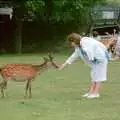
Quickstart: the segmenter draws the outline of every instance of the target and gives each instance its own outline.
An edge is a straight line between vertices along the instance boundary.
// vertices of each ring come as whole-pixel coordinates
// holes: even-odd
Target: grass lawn
[[[62,71],[61,71],[54,69],[50,69],[46,71],[36,78],[36,82],[35,80],[32,85],[33,98],[31,99],[23,99],[23,98],[25,83],[20,83],[12,82],[12,81],[8,83],[8,86],[6,91],[8,95],[8,97],[4,99],[0,99],[0,120],[120,120],[120,71],[120,63],[119,61],[115,62],[110,62],[109,65],[108,77],[108,81],[102,85],[101,98],[99,99],[89,99],[89,100],[81,97],[82,94],[86,91],[88,86],[90,82],[89,73],[89,68],[86,66],[80,61],[76,61],[75,63],[67,67]],[[12,56],[0,56],[0,66],[7,63],[30,63],[37,64],[41,63],[43,55],[25,55],[19,56],[16,55]],[[55,55],[55,60],[59,63],[63,62],[66,58],[68,56],[60,55]]]

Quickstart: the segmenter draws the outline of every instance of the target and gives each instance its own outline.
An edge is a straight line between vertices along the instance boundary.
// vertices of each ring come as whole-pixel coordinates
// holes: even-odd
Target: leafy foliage
[[[70,21],[83,23],[88,21],[88,10],[89,6],[100,3],[102,3],[105,1],[101,0],[83,0],[85,1],[79,0],[31,0],[20,0],[22,1],[16,0],[10,0],[12,1],[19,6],[15,7],[19,9],[19,12],[17,12],[22,14],[17,14],[17,16],[22,16],[17,18],[21,18],[26,18],[30,20],[41,20],[46,21],[50,23],[62,22],[65,23],[70,22]]]
[[[31,47],[28,47],[31,49],[33,48],[35,50],[36,47],[38,50],[44,49],[43,50],[51,46],[53,50],[53,46],[57,47],[57,44],[59,44],[58,46],[62,47],[64,40],[64,36],[65,36],[69,33],[74,31],[78,32],[85,31],[89,29],[90,20],[89,17],[89,7],[101,3],[99,4],[106,2],[103,0],[8,0],[12,2],[14,9],[14,18],[16,25],[15,41],[16,51],[21,52],[22,48],[29,48],[27,47],[26,47],[27,45]],[[22,21],[33,21],[31,22],[20,22]],[[26,25],[25,27],[25,23],[29,24],[28,26]],[[84,31],[83,27],[86,27]],[[34,47],[31,46],[36,46]]]

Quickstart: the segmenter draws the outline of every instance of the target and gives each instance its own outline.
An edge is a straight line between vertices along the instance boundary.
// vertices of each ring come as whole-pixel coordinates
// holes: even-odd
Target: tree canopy
[[[52,23],[61,22],[65,23],[70,22],[84,23],[88,21],[88,10],[90,6],[101,3],[105,3],[105,1],[103,0],[11,0],[15,5],[16,11],[16,15],[18,19],[30,20],[37,20],[35,21],[43,20],[41,21]]]

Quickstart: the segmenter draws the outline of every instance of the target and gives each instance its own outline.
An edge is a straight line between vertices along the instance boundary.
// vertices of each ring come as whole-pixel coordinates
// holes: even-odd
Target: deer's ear
[[[51,61],[53,60],[53,57],[51,53],[48,53],[48,56]]]
[[[44,61],[49,61],[49,59],[45,57],[43,57]]]

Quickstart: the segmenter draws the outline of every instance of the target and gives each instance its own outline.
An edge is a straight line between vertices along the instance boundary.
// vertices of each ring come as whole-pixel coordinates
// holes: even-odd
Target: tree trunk
[[[18,53],[22,53],[22,21],[19,21],[18,24],[17,32],[16,39],[16,52]]]
[[[45,13],[46,21],[49,25],[49,21],[52,14],[52,10],[53,4],[52,0],[45,0]]]

